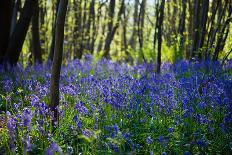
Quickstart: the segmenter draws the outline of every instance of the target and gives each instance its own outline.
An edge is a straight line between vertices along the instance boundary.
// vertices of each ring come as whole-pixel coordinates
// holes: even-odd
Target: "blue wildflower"
[[[149,145],[153,143],[153,140],[150,136],[146,138],[146,143]]]

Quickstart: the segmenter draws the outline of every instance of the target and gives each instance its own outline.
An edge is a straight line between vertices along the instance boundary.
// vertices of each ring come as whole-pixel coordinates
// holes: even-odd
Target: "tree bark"
[[[133,21],[133,28],[131,36],[129,43],[132,49],[135,50],[136,48],[136,44],[137,34],[136,36],[137,32],[138,18],[138,12],[139,0],[135,0],[134,8]]]
[[[21,3],[21,0],[16,0],[14,3],[13,12],[12,12],[11,27],[10,34],[12,35],[13,32],[16,26],[17,22],[18,11],[19,11]]]
[[[206,29],[208,17],[209,4],[209,0],[204,0],[202,3],[202,15],[201,19],[200,32],[199,42],[198,49],[202,49],[201,53],[200,51],[199,53],[198,51],[198,58],[201,59],[202,59],[202,57],[203,51],[203,47],[205,39],[205,36],[207,32],[206,32],[207,30]]]
[[[14,31],[12,35],[8,46],[7,51],[4,58],[5,65],[9,64],[9,65],[13,66],[17,64],[20,54],[25,38],[29,27],[31,18],[34,10],[35,5],[37,0],[26,0],[21,14],[17,24]]]
[[[34,64],[40,63],[39,64],[43,63],[42,62],[42,58],[41,49],[40,41],[39,26],[39,5],[37,0],[36,2],[34,12],[32,19],[32,44],[33,52],[32,52],[34,56]]]
[[[57,0],[56,5],[55,20],[52,30],[52,40],[49,54],[48,58],[48,62],[52,62],[53,60],[54,55],[55,41],[55,37],[56,31],[55,33],[56,27],[56,23],[58,10],[60,1],[61,0]]]
[[[198,47],[197,49],[199,42],[199,31],[201,23],[200,17],[201,15],[201,10],[200,6],[201,8],[200,0],[194,0],[194,22],[193,26],[194,24],[193,42],[192,48],[191,55],[192,53],[192,58],[196,58],[196,57],[198,53]]]
[[[142,0],[140,8],[139,16],[138,27],[138,36],[139,40],[140,54],[139,54],[142,58],[144,62],[146,61],[144,55],[143,51],[144,43],[144,38],[143,34],[144,24],[145,14],[146,4],[146,0]]]
[[[157,38],[158,42],[158,48],[157,63],[157,71],[158,75],[160,73],[161,63],[161,54],[162,38],[162,28],[163,24],[164,12],[165,0],[161,0],[163,1],[161,2],[159,11],[160,13],[159,18]]]
[[[74,59],[81,59],[83,52],[81,49],[81,42],[82,26],[82,19],[81,21],[82,15],[82,11],[81,2],[77,0],[74,0],[74,5],[73,3],[74,11],[74,23],[75,23],[74,27],[74,31],[73,35],[74,35],[73,41],[74,55]]]
[[[58,114],[57,107],[59,104],[59,85],[60,73],[62,62],[63,49],[64,35],[64,28],[66,12],[67,10],[68,0],[60,0],[59,6],[56,23],[55,38],[55,45],[54,56],[52,66],[51,84],[50,91],[50,107],[51,109],[54,113],[54,117],[55,121],[58,121]]]
[[[0,29],[0,64],[4,63],[3,62],[4,56],[7,50],[8,44],[10,39],[10,35],[11,21],[12,11],[13,1],[11,0],[2,0],[0,3],[0,22],[1,20]]]
[[[187,4],[187,0],[182,0],[182,12],[180,16],[179,23],[179,27],[178,31],[180,36],[179,51],[181,55],[181,57],[183,57],[184,43],[185,39],[184,35],[185,27],[186,11]]]

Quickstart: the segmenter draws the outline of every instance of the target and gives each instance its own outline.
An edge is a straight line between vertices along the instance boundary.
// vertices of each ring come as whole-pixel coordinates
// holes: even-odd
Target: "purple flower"
[[[27,128],[31,129],[31,123],[32,117],[33,115],[31,110],[29,109],[25,109],[24,112],[24,116],[23,123],[24,127],[29,127]]]
[[[88,114],[88,110],[84,105],[82,101],[78,101],[80,102],[76,103],[74,109],[79,111],[82,115],[87,115]]]
[[[14,118],[10,117],[8,119],[8,121],[7,126],[10,138],[9,137],[9,141],[10,149],[13,151],[15,151],[16,147],[15,148],[16,135],[15,137],[16,125],[16,120]],[[8,111],[8,116],[9,116],[9,112]]]
[[[74,122],[75,122],[77,127],[80,129],[82,128],[82,124],[79,120],[77,115],[76,114],[73,118]]]
[[[46,155],[54,155],[57,151],[59,154],[63,154],[62,149],[54,142],[53,141],[47,150],[45,154]]]
[[[159,136],[158,138],[158,142],[161,143],[164,141],[164,136]]]
[[[88,129],[84,129],[82,132],[83,136],[84,135],[88,138],[90,138],[93,134],[93,132],[92,131]]]
[[[32,151],[32,147],[30,137],[28,134],[26,137],[26,139],[22,138],[22,142],[24,143],[24,153],[31,151]]]
[[[146,138],[146,143],[149,145],[153,143],[153,140],[150,136]]]
[[[197,145],[200,147],[206,147],[206,144],[204,140],[201,139],[197,141]]]
[[[172,128],[171,126],[168,130],[169,133],[172,133],[174,130],[173,126]]]

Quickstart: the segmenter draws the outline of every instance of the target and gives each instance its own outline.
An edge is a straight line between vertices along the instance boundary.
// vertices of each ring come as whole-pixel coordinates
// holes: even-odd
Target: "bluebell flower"
[[[201,139],[197,141],[197,145],[200,147],[206,147],[206,144],[204,140]]]
[[[78,101],[80,102],[76,103],[74,109],[79,111],[82,115],[86,115],[90,112],[88,110],[84,105],[82,101]]]
[[[168,127],[168,132],[171,133],[175,130],[173,129],[175,128],[171,127],[169,129]]]
[[[93,134],[93,132],[92,131],[88,129],[84,129],[83,131],[82,129],[82,134],[86,136],[88,138],[90,138]]]
[[[158,138],[158,142],[161,143],[164,141],[164,136],[159,136]]]
[[[150,136],[146,138],[146,143],[149,145],[153,143],[153,140]]]
[[[80,120],[79,120],[77,115],[76,114],[73,118],[74,122],[75,122],[77,127],[80,129],[82,128],[82,124]]]
[[[54,142],[52,142],[47,150],[46,149],[45,155],[55,155],[53,154],[58,153],[62,155],[63,153],[62,149]]]
[[[186,151],[185,150],[184,155],[190,155],[190,152]]]

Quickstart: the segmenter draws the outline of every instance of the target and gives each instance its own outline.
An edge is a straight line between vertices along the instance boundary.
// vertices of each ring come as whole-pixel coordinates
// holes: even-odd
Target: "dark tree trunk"
[[[192,54],[191,55],[192,45],[194,31],[193,27],[194,19],[194,14],[193,16],[194,12],[194,6],[191,0],[188,0],[188,8],[189,12],[188,25],[188,42],[189,42],[187,46],[186,55],[186,59],[188,60],[190,59]]]
[[[173,41],[175,41],[175,39],[177,35],[177,28],[176,19],[178,15],[178,7],[177,0],[173,0],[173,10],[172,14],[171,23],[170,23],[172,26],[171,25],[172,29],[172,37],[173,35],[172,40]]]
[[[109,19],[108,26],[108,31],[111,32],[113,28],[113,24],[114,18],[115,14],[114,16],[115,12],[115,0],[110,0],[109,9],[109,17],[108,21]]]
[[[106,28],[106,24],[103,22],[102,25],[102,34],[101,34],[97,49],[98,54],[102,49],[104,41],[104,39]],[[104,15],[104,20],[103,21],[106,21],[107,19],[107,14]],[[99,18],[100,20],[100,15]],[[98,28],[99,30],[99,27]]]
[[[162,28],[163,24],[164,12],[165,0],[162,0],[161,4],[160,5],[159,13],[158,28],[157,38],[158,42],[158,48],[157,63],[157,71],[158,75],[160,73],[161,63],[161,54],[162,38]]]
[[[60,0],[59,6],[56,23],[55,38],[55,45],[54,56],[52,66],[51,84],[50,91],[50,107],[54,114],[55,121],[58,121],[58,114],[57,107],[59,104],[59,85],[60,73],[62,62],[63,49],[64,33],[64,28],[66,12],[67,10],[68,0]]]
[[[220,51],[222,51],[225,45],[225,43],[229,34],[230,27],[230,23],[232,20],[231,16],[232,12],[232,4],[230,7],[229,5],[227,18],[225,22],[226,23],[223,23],[221,30],[219,33],[219,37],[218,37],[215,49],[213,54],[213,58],[211,58],[215,61],[217,60],[219,55]]]
[[[18,61],[23,44],[29,27],[31,18],[33,13],[35,4],[36,4],[36,0],[32,1],[30,0],[26,0],[21,14],[17,24],[13,33],[10,39],[9,45],[8,46],[7,51],[4,58],[5,64],[9,64],[12,66],[16,65]]]
[[[157,36],[157,32],[159,17],[159,2],[160,1],[156,2],[155,10],[155,14],[156,22],[154,29],[156,30],[154,30],[153,45],[154,53],[156,53],[156,48]],[[154,58],[155,60],[155,57]]]
[[[82,22],[82,28],[81,35],[80,46],[80,50],[83,56],[84,51],[85,53],[87,43],[87,39],[86,39],[88,36],[87,23],[88,25],[87,20],[87,2],[88,1],[84,0],[84,5],[82,10],[83,14],[83,17],[81,18]]]
[[[205,60],[210,59],[210,53],[211,49],[210,49],[211,47],[209,45],[211,41],[212,38],[211,38],[216,28],[215,24],[215,20],[219,6],[220,4],[221,6],[221,1],[219,0],[213,0],[213,2],[211,2],[215,5],[212,5],[211,11],[211,15],[210,22],[208,24],[207,29],[208,33],[208,37],[206,45],[206,49],[207,48],[205,52]]]
[[[123,47],[122,45],[122,50],[125,51],[126,57],[126,62],[133,63],[133,59],[130,54],[128,50],[127,34],[127,29],[128,23],[129,17],[128,19],[129,14],[126,14],[126,9],[125,7],[123,14],[124,20],[123,18],[122,31],[122,43]]]
[[[192,58],[196,58],[196,57],[198,53],[199,52],[197,46],[198,48],[199,40],[199,31],[201,23],[200,17],[201,13],[201,7],[200,0],[194,0],[194,26],[193,41],[192,49],[191,54],[192,54]]]
[[[5,54],[7,50],[8,44],[10,39],[10,35],[11,21],[12,11],[13,1],[11,0],[2,0],[0,3],[0,22],[1,20],[0,29],[0,64],[4,63],[3,62],[3,59]]]
[[[90,10],[90,17],[92,28],[92,34],[93,35],[89,36],[89,46],[91,54],[93,54],[94,50],[95,41],[96,33],[96,29],[95,14],[95,0],[93,0],[91,1]]]
[[[73,3],[74,11],[74,23],[75,23],[74,27],[74,31],[73,35],[74,35],[73,41],[74,55],[74,59],[81,59],[82,55],[81,44],[81,39],[82,27],[81,23],[82,25],[81,17],[82,19],[82,11],[81,2],[77,0],[74,0],[74,5]]]
[[[54,55],[55,41],[55,35],[56,31],[55,33],[56,27],[56,23],[58,10],[59,6],[60,0],[57,0],[56,5],[55,20],[52,30],[52,40],[49,54],[48,58],[48,62],[52,62],[53,60]]]
[[[33,51],[32,49],[33,53],[32,51],[34,58],[34,64],[38,64],[37,63],[41,64],[42,62],[42,58],[41,49],[40,42],[39,25],[39,5],[37,0],[36,2],[34,12],[32,19],[32,43]]]
[[[14,4],[12,17],[11,24],[11,29],[10,34],[12,35],[17,23],[17,20],[18,12],[20,8],[21,4],[21,0],[16,0]]]
[[[185,27],[186,14],[187,0],[182,0],[182,12],[180,16],[179,23],[178,34],[179,32],[180,38],[180,43],[179,48],[181,56],[182,57],[183,57],[184,43],[185,39],[184,35]]]
[[[206,30],[208,15],[209,4],[209,0],[204,0],[202,3],[202,15],[201,20],[200,31],[199,44],[197,48],[199,49],[203,49],[201,48],[203,47],[206,33],[207,30]],[[198,52],[198,58],[201,59],[202,59],[202,51],[200,52]]]
[[[143,34],[144,24],[145,14],[146,4],[146,0],[142,0],[140,8],[139,16],[138,27],[138,36],[139,40],[140,54],[141,58],[142,56],[143,61],[146,61],[144,55],[143,51],[144,43],[144,38]]]

